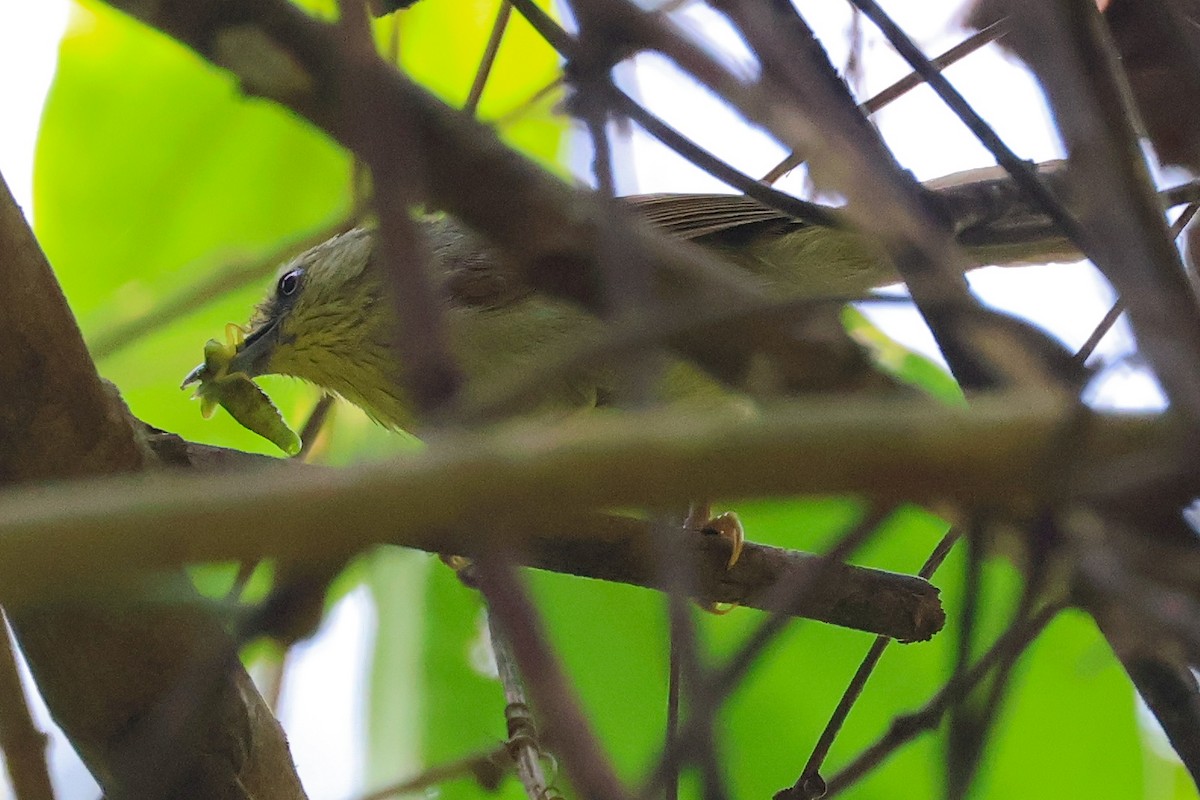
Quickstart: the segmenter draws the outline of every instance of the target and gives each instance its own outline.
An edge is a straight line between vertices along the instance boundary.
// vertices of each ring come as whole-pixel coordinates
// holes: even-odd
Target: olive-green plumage
[[[229,365],[229,371],[255,375],[277,373],[301,378],[351,401],[386,426],[404,428],[413,421],[392,347],[392,305],[384,294],[371,231],[356,229],[318,245],[282,267],[273,292],[260,304],[250,323],[250,332]],[[726,195],[657,195],[628,199],[637,211],[666,232],[711,246],[776,296],[856,295],[897,279],[851,232],[805,225],[745,197]],[[543,356],[548,346],[586,339],[598,330],[599,321],[570,305],[527,291],[503,256],[449,218],[423,220],[434,268],[446,298],[445,321],[451,349],[470,381]],[[603,374],[568,377],[540,389],[537,405],[565,407],[591,405],[605,388]]]

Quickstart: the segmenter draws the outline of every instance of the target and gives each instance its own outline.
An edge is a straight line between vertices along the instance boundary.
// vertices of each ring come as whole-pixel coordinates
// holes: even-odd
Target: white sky
[[[281,710],[304,781],[314,799],[350,797],[360,784],[361,750],[358,744],[363,670],[370,636],[371,604],[364,590],[349,596],[326,622],[321,636],[295,653]],[[1,1],[0,10],[0,106],[6,113],[0,132],[0,171],[27,214],[31,206],[32,157],[41,103],[53,73],[57,40],[66,20],[66,0]],[[1107,287],[1084,265],[978,271],[971,282],[987,302],[1030,318],[1077,348],[1112,303]],[[762,174],[782,156],[771,139],[741,123],[702,89],[689,84],[660,59],[643,57],[626,81],[649,107],[700,142],[752,174]],[[1038,92],[1028,76],[991,47],[948,71],[948,76],[1021,157],[1039,160],[1061,155]],[[922,180],[994,162],[927,89],[918,89],[875,118],[900,160]],[[686,164],[644,134],[636,133],[620,157],[629,170],[619,178],[621,191],[722,191],[725,187]],[[942,23],[959,4],[954,0],[927,0],[921,3],[887,3],[902,24],[932,56],[960,41],[961,33]],[[1161,401],[1152,379],[1132,365],[1122,365],[1094,386],[1094,400],[1104,406],[1130,408],[1153,406]],[[870,95],[907,71],[869,24],[864,22],[868,85],[862,88]],[[62,800],[92,800],[96,794],[70,750],[59,741],[53,749],[53,762]],[[822,0],[798,0],[807,20],[832,43],[840,41],[850,19],[844,4]],[[933,355],[933,343],[912,312],[889,308],[871,312],[872,317],[904,342]],[[736,37],[711,13],[688,11],[690,23],[733,52],[741,47]],[[1120,325],[1099,349],[1102,359],[1115,359],[1130,351],[1128,330]],[[846,57],[835,46],[832,56],[839,66]],[[783,188],[800,189],[795,179]]]

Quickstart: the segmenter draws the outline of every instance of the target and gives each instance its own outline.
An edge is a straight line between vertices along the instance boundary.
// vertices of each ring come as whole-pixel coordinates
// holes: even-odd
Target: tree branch
[[[14,632],[49,709],[109,798],[252,797],[289,800],[303,797],[282,732],[236,659],[221,658],[220,669],[197,674],[196,664],[216,664],[205,655],[232,652],[232,643],[215,618],[196,607],[134,608],[119,586],[111,584],[105,603],[68,601],[16,603],[7,608]],[[119,398],[99,379],[57,282],[21,212],[0,179],[0,314],[9,343],[0,350],[0,485],[118,473],[125,475],[153,463]],[[179,570],[163,579],[180,598],[195,598],[193,586]],[[98,553],[123,534],[118,529],[92,543]],[[181,689],[195,688],[195,678],[207,691],[180,694]],[[49,543],[29,540],[30,547],[44,549]],[[39,486],[42,496],[64,498]],[[141,747],[153,730],[153,747]],[[185,728],[169,724],[187,720]]]
[[[15,643],[9,633],[7,623],[0,617],[0,741],[9,778],[16,798],[20,800],[55,800],[46,760],[48,736],[37,728],[30,713],[15,656]]]
[[[519,552],[539,537],[569,537],[578,514],[605,507],[670,507],[697,496],[729,498],[804,493],[859,493],[883,502],[957,502],[965,506],[994,505],[1016,514],[1037,504],[1045,489],[1038,477],[1071,410],[1071,403],[1040,392],[979,398],[968,408],[948,408],[929,401],[854,399],[789,403],[756,416],[725,410],[687,413],[674,409],[507,426],[494,433],[436,436],[422,454],[340,470],[273,469],[211,476],[202,481],[183,475],[160,475],[80,483],[68,494],[16,489],[0,499],[0,599],[18,604],[110,577],[185,563],[277,557],[308,563],[383,542],[470,556],[488,536]],[[1170,448],[1175,430],[1167,419],[1120,416],[1097,419],[1079,446],[1086,464],[1062,490],[1064,495],[1136,454],[1151,457],[1160,469],[1191,469],[1185,455]]]
[[[692,570],[687,582],[699,603],[727,603],[768,611],[781,612],[907,641],[926,641],[939,631],[946,620],[937,589],[922,578],[846,564],[822,565],[819,555],[748,542],[736,566],[728,568],[729,545],[719,537],[683,536],[674,557]],[[518,564],[544,570],[668,591],[665,578],[655,566],[661,554],[654,541],[651,521],[616,515],[583,513],[557,516],[554,528],[525,528],[510,535],[514,545],[513,555]],[[167,463],[211,473],[264,466],[280,469],[321,470],[302,464],[185,442],[170,434],[157,433],[149,442]],[[821,575],[799,603],[785,602],[772,588],[807,582],[816,569]],[[411,545],[435,553],[450,553],[463,543],[435,534],[429,542]]]
[[[1175,408],[1189,415],[1194,427],[1200,422],[1200,305],[1169,234],[1132,122],[1138,116],[1128,104],[1129,89],[1095,4],[1087,0],[1047,3],[1036,0],[987,0],[972,15],[979,21],[1007,13],[1011,32],[1005,40],[1038,76],[1069,154],[1068,193],[1089,243],[1088,255],[1120,294],[1139,342]]]

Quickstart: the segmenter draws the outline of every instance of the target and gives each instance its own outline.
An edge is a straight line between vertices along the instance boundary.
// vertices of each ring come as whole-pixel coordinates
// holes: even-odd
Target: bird
[[[279,269],[272,289],[257,307],[224,370],[252,378],[266,374],[282,374],[303,379],[358,406],[384,427],[409,430],[416,422],[394,350],[392,307],[385,294],[373,229],[358,227],[332,238],[295,257]],[[632,211],[668,235],[706,245],[773,294],[781,297],[859,296],[899,278],[855,232],[807,223],[741,194],[657,194],[623,198]],[[597,335],[603,323],[570,303],[535,292],[523,284],[503,253],[448,215],[430,216],[418,222],[431,250],[431,268],[445,301],[444,323],[450,349],[470,384],[543,357],[551,347]],[[1068,243],[1053,235],[1037,237],[1015,250],[1010,243],[974,248],[972,264],[1041,262],[1078,256]],[[536,408],[592,407],[605,392],[604,373],[563,376],[535,392]],[[188,374],[184,386],[206,378],[205,364]]]
[[[209,406],[230,386],[227,407],[239,420],[253,416],[245,408],[270,401],[247,385],[248,379],[272,373],[300,378],[363,409],[373,420],[388,428],[410,430],[417,421],[394,346],[395,305],[386,294],[375,230],[362,226],[333,237],[285,263],[244,329],[239,326],[226,347],[210,341],[205,362],[188,374],[183,386],[198,382]],[[785,297],[858,296],[899,278],[854,231],[808,223],[740,194],[659,194],[622,198],[631,210],[662,232],[709,247],[772,294]],[[550,349],[601,335],[604,322],[572,304],[529,289],[503,253],[448,215],[429,215],[418,222],[430,250],[431,269],[444,302],[443,320],[450,351],[470,386],[506,370],[537,363]],[[527,412],[595,407],[612,390],[612,369],[596,368],[573,374],[558,375],[537,386]],[[712,516],[703,502],[688,515],[695,527],[731,539],[734,562],[745,537],[734,514]],[[1037,261],[1075,252],[1052,231],[1031,244]],[[689,377],[679,395],[705,381],[694,368],[683,367]],[[1020,261],[1007,241],[1000,247],[1004,261]],[[977,252],[976,265],[996,260]]]

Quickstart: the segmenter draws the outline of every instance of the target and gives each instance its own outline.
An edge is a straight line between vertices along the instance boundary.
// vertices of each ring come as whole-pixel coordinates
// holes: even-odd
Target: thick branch
[[[988,0],[976,14],[979,19],[1007,13],[1012,31],[1006,40],[1038,75],[1069,153],[1068,190],[1088,240],[1090,257],[1120,294],[1140,343],[1175,408],[1187,412],[1195,424],[1200,417],[1200,303],[1185,273],[1167,227],[1140,147],[1127,85],[1095,4],[1086,0],[1048,3],[1037,0]]]
[[[49,708],[109,798],[242,797],[293,799],[303,797],[278,722],[269,714],[237,659],[226,658],[233,646],[215,618],[194,608],[131,608],[125,595],[115,592],[103,602],[20,603],[8,608],[13,629]],[[100,380],[52,272],[6,186],[0,181],[0,310],[7,340],[0,352],[0,484],[120,473],[125,475],[151,461],[120,401]],[[191,584],[180,570],[165,579],[184,599],[195,596]],[[25,543],[49,556],[50,542],[30,539]],[[62,499],[63,492],[49,492],[43,487],[27,490]],[[96,553],[108,547],[104,537],[93,542]],[[214,669],[198,673],[196,664],[212,665]],[[119,529],[108,533],[106,539],[121,538]]]
[[[4,320],[5,344],[0,350],[0,486],[11,483],[130,471],[141,467],[143,458],[130,427],[117,402],[101,383],[55,277],[6,185],[0,181],[0,318]]]
[[[1069,413],[1070,402],[1041,394],[980,397],[969,409],[949,408],[926,401],[878,401],[867,399],[794,403],[754,417],[728,410],[688,413],[672,410],[571,420],[561,424],[514,425],[489,435],[471,434],[434,439],[421,455],[336,471],[271,470],[194,479],[179,475],[116,479],[80,484],[68,494],[22,490],[0,498],[0,600],[17,603],[103,577],[195,562],[281,557],[316,562],[335,552],[353,552],[377,543],[395,543],[434,551],[472,554],[478,545],[476,526],[522,551],[537,537],[570,535],[564,525],[584,511],[604,507],[669,506],[697,496],[724,497],[856,492],[887,502],[902,500],[995,506],[1016,514],[1036,503],[1044,491],[1042,468]],[[1171,450],[1157,451],[1174,433],[1164,418],[1100,417],[1080,448],[1097,470],[1128,455],[1150,453],[1162,468],[1171,467]]]
[[[906,641],[926,640],[941,629],[946,619],[935,588],[922,578],[849,565],[820,566],[820,555],[748,543],[735,567],[727,568],[728,543],[716,537],[690,536],[677,543],[684,549],[673,556],[694,569],[686,584],[693,587],[698,599],[707,603],[733,603],[763,610],[783,612],[869,632],[882,633]],[[666,590],[663,572],[656,568],[657,551],[649,522],[627,517],[582,516],[569,537],[553,536],[531,537],[518,561],[542,569]],[[821,574],[798,607],[770,589],[778,585],[795,585]]]
[[[939,631],[946,620],[937,589],[919,577],[849,565],[821,568],[828,572],[791,613],[836,625],[885,635],[904,641],[924,641]],[[513,559],[519,564],[549,571],[667,591],[661,571],[654,567],[658,555],[649,521],[624,516],[582,513],[574,519],[561,519],[557,528],[540,536],[536,531],[519,542]],[[692,566],[695,575],[688,582],[702,603],[731,603],[763,610],[783,611],[769,590],[778,583],[793,585],[814,571],[820,556],[748,542],[736,566],[728,569],[729,543],[717,537],[689,536],[682,540],[687,549],[677,555],[681,563]],[[172,463],[207,471],[220,471],[264,464],[293,469],[320,469],[302,464],[189,443],[169,434],[158,434],[150,443]],[[430,552],[450,552],[449,542]]]

